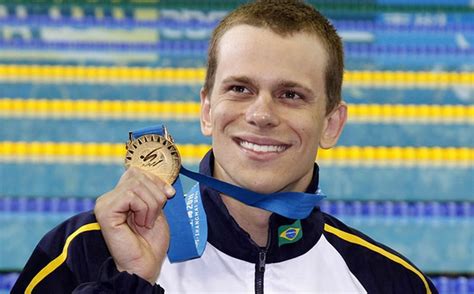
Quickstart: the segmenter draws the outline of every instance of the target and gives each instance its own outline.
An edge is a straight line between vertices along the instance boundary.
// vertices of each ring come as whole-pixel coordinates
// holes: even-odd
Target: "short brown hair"
[[[230,29],[235,26],[244,24],[259,27],[268,28],[280,35],[285,36],[300,32],[304,32],[316,35],[322,43],[327,53],[328,58],[325,71],[325,79],[326,95],[328,99],[326,107],[327,114],[334,109],[341,101],[341,94],[344,66],[344,55],[342,42],[334,27],[327,18],[310,5],[306,4],[302,1],[294,0],[260,0],[239,7],[223,18],[213,32],[211,38],[208,51],[208,56],[207,71],[204,85],[204,89],[210,94],[214,85],[216,69],[218,61],[217,59],[219,42],[223,35]]]

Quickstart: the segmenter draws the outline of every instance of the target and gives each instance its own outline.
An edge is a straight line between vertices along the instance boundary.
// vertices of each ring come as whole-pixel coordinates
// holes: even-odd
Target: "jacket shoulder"
[[[68,219],[57,226],[47,233],[39,242],[26,264],[12,290],[13,293],[18,293],[34,289],[43,292],[66,292],[72,290],[77,284],[89,281],[98,274],[100,266],[110,256],[100,231],[100,227],[96,220],[92,211],[88,211],[76,215]]]
[[[437,290],[427,276],[422,273],[417,267],[401,254],[387,246],[374,240],[361,232],[348,226],[336,218],[328,214],[323,213],[324,225],[323,234],[329,242],[342,256],[350,270],[362,284],[369,293],[437,293]]]

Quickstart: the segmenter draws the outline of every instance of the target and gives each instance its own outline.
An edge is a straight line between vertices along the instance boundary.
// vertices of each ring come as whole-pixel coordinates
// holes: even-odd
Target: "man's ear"
[[[347,106],[343,101],[332,111],[326,116],[325,121],[325,125],[322,134],[321,139],[319,144],[322,149],[328,149],[334,146],[337,142],[342,132],[344,126],[347,119]]]
[[[207,136],[211,136],[212,134],[211,112],[210,97],[210,93],[209,93],[203,88],[201,88],[200,95],[201,108],[200,117],[201,131],[203,135]]]

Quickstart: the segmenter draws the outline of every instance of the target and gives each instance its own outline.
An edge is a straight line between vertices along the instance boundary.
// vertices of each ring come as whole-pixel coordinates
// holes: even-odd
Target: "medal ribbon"
[[[198,185],[196,185],[184,196],[183,191],[179,175],[173,185],[176,191],[176,195],[166,203],[164,211],[169,223],[171,238],[168,254],[170,262],[178,262],[202,256],[207,240],[207,224],[205,212],[203,208]],[[302,219],[307,217],[315,206],[325,197],[318,188],[316,193],[290,192],[281,192],[266,194],[259,193],[221,181],[205,175],[191,171],[181,166],[180,173],[204,185],[216,190],[250,206],[256,207],[273,212],[288,218],[295,219]],[[159,125],[140,129],[131,133],[131,139],[135,139],[148,134],[156,134],[164,137],[164,126]]]

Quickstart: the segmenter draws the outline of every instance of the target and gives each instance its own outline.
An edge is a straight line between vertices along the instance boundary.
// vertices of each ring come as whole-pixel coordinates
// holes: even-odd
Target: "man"
[[[306,219],[294,220],[243,203],[201,184],[200,190],[208,221],[209,233],[207,248],[201,258],[172,264],[165,259],[170,237],[168,222],[161,209],[175,193],[174,189],[160,178],[138,168],[129,168],[123,175],[115,188],[98,198],[94,211],[78,215],[53,230],[42,240],[28,262],[13,291],[96,293],[119,292],[128,293],[195,292],[238,292],[389,293],[432,293],[436,291],[429,279],[399,254],[347,226],[316,208]],[[314,193],[318,185],[318,169],[314,162],[318,148],[330,148],[335,145],[346,120],[347,107],[341,100],[343,53],[341,41],[332,25],[315,9],[298,1],[259,1],[239,8],[225,18],[214,31],[210,44],[207,76],[201,92],[201,128],[204,135],[212,137],[212,151],[201,161],[200,172],[232,184],[260,193],[269,193],[289,191]],[[293,227],[293,238],[279,243],[282,228]]]

